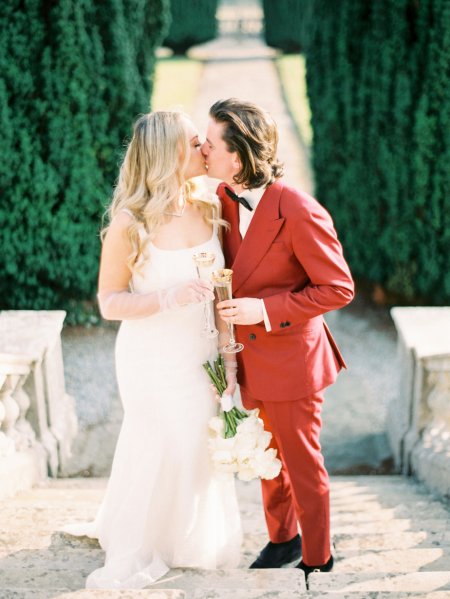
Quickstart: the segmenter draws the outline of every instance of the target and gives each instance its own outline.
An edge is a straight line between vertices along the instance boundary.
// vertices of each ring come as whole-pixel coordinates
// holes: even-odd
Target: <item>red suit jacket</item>
[[[256,209],[243,241],[239,232],[239,204],[231,200],[224,192],[224,183],[219,186],[218,193],[223,209],[223,217],[231,224],[231,230],[224,233],[224,252],[227,266],[233,269],[233,297],[263,298],[272,328],[268,333],[263,322],[253,325],[236,325],[236,338],[246,346],[237,356],[239,365],[238,381],[244,394],[262,401],[286,401],[298,399],[313,394],[331,384],[345,363],[322,315],[328,311],[342,307],[350,302],[354,294],[354,284],[329,214],[313,197],[285,185],[278,180],[267,188]]]

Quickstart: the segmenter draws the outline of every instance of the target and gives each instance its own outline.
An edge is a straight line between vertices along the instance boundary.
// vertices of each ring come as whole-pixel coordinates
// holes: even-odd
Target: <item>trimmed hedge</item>
[[[171,25],[168,33],[163,43],[170,48],[177,54],[183,54],[192,46],[198,44],[203,43],[215,38],[217,34],[217,26],[216,13],[218,5],[218,0],[191,0],[187,2],[184,0],[170,0],[171,12]]]
[[[100,5],[92,0],[61,0],[57,3],[39,0],[6,0],[0,14],[0,69],[4,78],[0,81],[0,126],[4,137],[0,149],[0,243],[3,258],[0,264],[0,307],[6,309],[43,309],[62,308],[78,310],[80,301],[92,299],[96,288],[100,244],[98,234],[105,205],[109,202],[125,138],[130,134],[132,121],[137,114],[148,110],[155,50],[164,32],[168,11],[167,0],[108,0]]]
[[[332,213],[354,275],[377,284],[409,302],[450,303],[450,3],[446,0],[396,1],[314,0],[314,13],[308,25],[311,35],[307,48],[307,79],[314,135],[314,165],[317,195]]]
[[[305,47],[308,25],[312,15],[313,3],[311,0],[263,0],[264,20],[264,33],[266,42],[269,46],[281,49],[285,52],[295,52],[302,51]]]

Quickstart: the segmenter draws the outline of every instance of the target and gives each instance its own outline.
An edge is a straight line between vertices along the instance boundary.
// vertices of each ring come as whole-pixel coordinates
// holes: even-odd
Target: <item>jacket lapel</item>
[[[230,228],[224,230],[223,241],[223,249],[225,258],[225,262],[228,268],[233,264],[235,257],[242,242],[242,238],[239,231],[239,204],[231,199],[224,191],[225,184],[221,183],[218,187],[216,192],[221,202],[222,208],[222,218],[230,224]]]
[[[280,182],[275,182],[267,188],[256,209],[247,232],[237,249],[232,265],[233,273],[233,292],[239,289],[255,269],[269,249],[273,241],[284,223],[285,218],[280,218],[279,205],[281,193],[284,185]],[[237,224],[228,219],[232,228],[239,228],[239,221],[237,217]],[[241,239],[238,229],[237,236]],[[235,204],[238,208],[237,202],[231,202]]]

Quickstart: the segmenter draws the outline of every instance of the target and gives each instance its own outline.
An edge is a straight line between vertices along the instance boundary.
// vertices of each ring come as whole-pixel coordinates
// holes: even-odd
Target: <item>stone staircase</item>
[[[150,589],[139,591],[84,591],[84,580],[89,572],[103,563],[103,554],[96,541],[71,537],[57,531],[60,526],[70,521],[90,519],[95,515],[106,481],[99,479],[61,479],[50,482],[48,486],[21,493],[0,503],[0,599],[99,598],[204,599],[318,599],[358,599],[416,597],[424,599],[450,598],[450,507],[430,496],[426,489],[409,479],[397,476],[369,477],[332,477],[332,528],[336,566],[331,574],[311,574],[307,586],[302,572],[294,568],[275,570],[248,570],[247,566],[267,540],[258,483],[238,483],[245,536],[241,569],[226,571],[173,570]]]

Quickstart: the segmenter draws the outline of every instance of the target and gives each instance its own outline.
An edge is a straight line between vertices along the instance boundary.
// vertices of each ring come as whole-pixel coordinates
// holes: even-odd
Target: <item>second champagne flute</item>
[[[219,301],[232,299],[232,277],[233,271],[230,269],[219,269],[212,272],[212,279]],[[230,339],[228,343],[223,348],[224,353],[237,353],[243,350],[244,346],[242,343],[236,342],[234,335],[234,328],[233,323],[228,321],[227,323]]]

